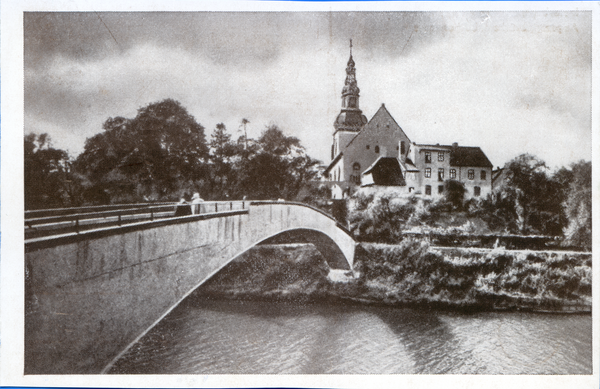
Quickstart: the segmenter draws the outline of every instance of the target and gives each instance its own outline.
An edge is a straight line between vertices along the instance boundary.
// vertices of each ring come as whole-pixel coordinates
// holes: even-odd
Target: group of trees
[[[492,230],[499,230],[526,235],[535,234],[554,236],[564,235],[564,244],[591,249],[592,209],[592,193],[591,162],[582,160],[568,167],[563,167],[553,173],[550,172],[545,162],[529,154],[522,154],[506,164],[503,170],[504,179],[489,197],[480,201],[464,201],[464,187],[456,182],[446,187],[446,201],[457,209],[467,210],[471,215],[478,216],[488,224]]]
[[[146,201],[170,201],[199,192],[204,199],[240,199],[245,196],[251,199],[295,199],[302,187],[318,174],[316,167],[319,162],[308,156],[298,138],[286,136],[275,124],[268,126],[257,140],[247,139],[245,133],[234,141],[223,123],[218,124],[207,142],[204,128],[178,101],[167,99],[139,109],[135,118],[116,117],[107,119],[102,127],[104,131],[86,139],[84,151],[74,160],[64,151],[52,148],[47,135],[28,134],[25,138],[25,187],[26,209],[78,206],[85,204],[101,204]]]

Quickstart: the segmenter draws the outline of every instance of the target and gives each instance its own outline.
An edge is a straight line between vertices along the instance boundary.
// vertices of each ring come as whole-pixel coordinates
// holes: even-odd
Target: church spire
[[[342,107],[341,112],[334,123],[335,131],[341,130],[358,132],[367,121],[359,107],[359,93],[360,91],[357,85],[355,63],[352,56],[352,41],[350,38],[350,56],[347,64],[345,84],[342,91]]]

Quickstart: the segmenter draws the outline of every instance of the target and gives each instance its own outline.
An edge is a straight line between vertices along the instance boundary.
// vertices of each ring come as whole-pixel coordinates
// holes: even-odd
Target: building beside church
[[[334,122],[333,141],[331,152],[332,160],[325,170],[323,176],[330,183],[333,198],[342,198],[352,193],[361,186],[396,186],[406,193],[435,197],[443,195],[444,181],[450,179],[462,182],[467,190],[466,197],[488,196],[492,188],[492,170],[493,166],[481,148],[460,146],[456,143],[449,145],[440,145],[418,144],[411,141],[383,104],[369,121],[359,108],[359,89],[357,85],[355,64],[351,52],[347,66],[345,84],[342,91],[342,104],[341,111]]]

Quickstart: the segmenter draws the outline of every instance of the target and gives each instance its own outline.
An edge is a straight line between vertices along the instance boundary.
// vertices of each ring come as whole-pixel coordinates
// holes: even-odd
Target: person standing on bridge
[[[200,196],[198,192],[197,192],[193,195],[191,203],[192,205],[192,214],[200,214],[200,203],[204,202],[204,201]]]
[[[191,205],[186,201],[186,197],[189,197],[185,195],[181,197],[180,202],[176,205],[175,209],[175,213],[174,216],[185,216],[190,215],[192,214]]]

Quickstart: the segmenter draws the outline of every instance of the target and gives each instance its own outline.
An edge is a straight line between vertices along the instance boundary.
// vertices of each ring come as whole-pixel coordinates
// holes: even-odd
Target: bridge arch
[[[30,274],[27,289],[37,303],[25,317],[25,374],[74,374],[99,373],[126,348],[153,326],[185,297],[233,259],[257,244],[290,239],[312,242],[332,267],[352,270],[355,244],[349,232],[328,215],[305,205],[280,202],[254,202],[243,209],[179,217],[59,236],[33,239],[25,242],[26,264]]]
[[[338,269],[351,270],[352,262],[348,260],[338,244],[327,234],[321,230],[306,228],[297,228],[283,231],[257,242],[255,246],[267,244],[302,243],[308,243],[314,245],[316,249],[320,252],[329,266],[334,269]]]

